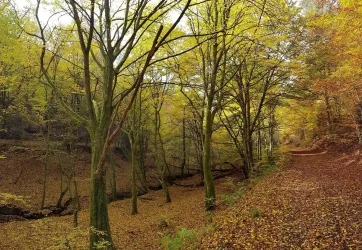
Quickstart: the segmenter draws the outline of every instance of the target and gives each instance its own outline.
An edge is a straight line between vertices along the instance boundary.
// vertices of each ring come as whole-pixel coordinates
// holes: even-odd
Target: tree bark
[[[211,147],[212,127],[213,123],[212,119],[211,108],[211,103],[213,103],[209,101],[207,105],[206,115],[205,120],[204,138],[203,149],[203,172],[204,176],[205,196],[205,202],[206,210],[212,210],[215,208],[215,204],[216,196],[214,184],[213,177],[211,169]]]
[[[90,202],[90,241],[89,246],[91,250],[98,245],[97,244],[105,243],[107,245],[106,249],[115,249],[112,240],[109,222],[107,203],[106,183],[105,172],[103,168],[99,168],[99,164],[101,160],[101,156],[104,149],[105,141],[110,123],[110,111],[103,108],[98,126],[94,129],[90,129],[92,145],[91,179]]]
[[[109,155],[109,157],[111,168],[112,173],[111,178],[111,188],[112,200],[117,200],[117,186],[116,173],[115,164],[114,162],[112,150],[110,150]]]
[[[138,213],[137,206],[137,196],[136,177],[136,146],[134,140],[130,138],[131,144],[131,154],[132,168],[131,172],[132,188],[132,196],[131,200],[132,206],[132,215],[136,215]]]
[[[110,229],[108,215],[106,185],[104,174],[100,173],[97,173],[97,167],[99,159],[97,159],[100,154],[102,149],[98,149],[97,147],[93,147],[94,156],[93,156],[91,169],[92,173],[91,180],[90,205],[90,249],[92,249],[98,244],[105,242],[111,247],[106,249],[114,249]]]
[[[166,170],[166,164],[165,160],[162,165],[160,162],[159,155],[159,147],[163,147],[162,143],[160,130],[161,124],[160,114],[160,110],[162,106],[162,100],[160,104],[157,100],[155,106],[155,138],[154,136],[155,144],[155,159],[158,171],[161,178],[161,184],[164,191],[166,203],[167,203],[171,202],[171,198],[170,195],[165,178]],[[158,146],[158,140],[160,144],[160,146]],[[160,149],[163,150],[163,148]]]
[[[185,173],[184,174],[186,163],[186,129],[185,118],[184,116],[183,118],[182,123],[182,142],[183,156],[181,166],[181,177],[184,177]],[[184,115],[185,116],[185,109],[184,107],[183,113]]]

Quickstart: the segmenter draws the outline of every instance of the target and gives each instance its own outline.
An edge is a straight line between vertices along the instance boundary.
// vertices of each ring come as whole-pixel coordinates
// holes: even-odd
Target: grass
[[[199,237],[208,232],[211,230],[211,227],[203,227],[205,228],[198,229],[194,229],[180,228],[180,229],[173,237],[171,233],[169,233],[164,235],[159,241],[159,242],[164,248],[169,250],[190,249],[197,249]]]

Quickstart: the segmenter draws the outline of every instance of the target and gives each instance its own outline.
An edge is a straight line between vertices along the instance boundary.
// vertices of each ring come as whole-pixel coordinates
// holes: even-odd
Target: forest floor
[[[183,228],[206,228],[211,222],[211,214],[204,211],[204,190],[199,184],[200,176],[196,175],[183,180],[177,180],[175,185],[169,187],[172,203],[165,203],[164,195],[162,190],[152,191],[145,195],[140,196],[138,200],[138,208],[139,214],[131,217],[131,204],[130,199],[117,200],[110,203],[108,207],[113,240],[118,249],[162,249],[161,241]],[[34,220],[13,221],[0,224],[0,249],[70,249],[88,249],[89,215],[89,181],[90,153],[83,151],[78,154],[76,173],[82,209],[79,213],[79,229],[73,229],[73,215],[47,217],[42,219]],[[12,204],[30,210],[38,210],[41,199],[42,183],[42,174],[45,158],[44,145],[40,142],[26,142],[20,147],[17,142],[5,141],[0,141],[0,183],[0,204]],[[50,158],[46,188],[47,193],[45,202],[46,206],[55,205],[60,193],[60,175],[59,166],[63,165],[67,170],[72,163],[69,155],[56,151]],[[117,185],[118,192],[125,192],[130,190],[130,165],[128,161],[120,159],[119,155],[115,154]],[[230,192],[233,179],[242,177],[237,174],[232,177],[216,179],[215,184],[219,195]],[[218,204],[220,213],[226,205],[221,199]],[[69,199],[68,194],[63,200]],[[51,147],[56,148],[57,144]]]
[[[351,144],[329,144],[326,149],[310,151],[301,149],[291,151],[292,155],[291,167],[284,171],[279,171],[266,177],[223,215],[215,219],[214,226],[215,230],[202,239],[200,249],[362,249],[362,154],[360,146]]]
[[[21,144],[19,141],[9,140],[0,140],[0,193],[11,194],[5,197],[0,195],[0,204],[8,202],[3,199],[8,199],[11,204],[33,211],[39,210],[42,197],[43,170],[46,160],[46,144],[42,141],[25,141]],[[61,144],[57,142],[52,142],[50,150],[47,171],[45,206],[55,206],[60,195],[61,179],[63,191],[68,180],[67,176],[71,175],[71,170],[73,163],[73,159],[70,152],[59,150]],[[88,206],[89,200],[89,190],[91,155],[87,150],[79,150],[76,157],[75,175],[77,180],[78,192],[80,198],[80,202],[82,207]],[[118,192],[130,190],[130,164],[125,160],[114,154],[117,183]],[[68,192],[63,199],[63,203],[70,198]],[[65,173],[61,178],[61,167]],[[11,195],[15,195],[13,200]]]
[[[264,177],[240,184],[232,176],[216,180],[217,200],[217,209],[213,212],[204,212],[204,192],[202,187],[181,186],[175,185],[169,187],[173,203],[165,203],[162,190],[151,192],[139,198],[139,215],[130,216],[130,199],[116,201],[109,204],[109,213],[113,240],[118,249],[162,249],[166,246],[171,247],[183,246],[187,249],[362,249],[362,151],[359,146],[351,144],[336,145],[330,144],[320,150],[312,150],[296,149],[292,151],[291,162],[289,168],[279,169]],[[73,229],[73,216],[51,217],[37,220],[17,221],[0,224],[0,249],[65,249],[70,246],[74,249],[86,249],[88,236],[88,208],[84,207],[79,214],[79,229]],[[182,184],[197,183],[198,175],[180,182]],[[8,191],[19,192],[15,189],[11,189],[0,182],[0,192]],[[5,179],[6,173],[2,171],[0,178]],[[26,183],[25,175],[22,184]],[[13,175],[10,182],[14,182]]]

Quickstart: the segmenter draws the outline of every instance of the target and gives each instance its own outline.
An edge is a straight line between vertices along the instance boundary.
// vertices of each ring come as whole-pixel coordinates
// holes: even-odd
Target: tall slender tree
[[[79,123],[87,127],[91,140],[92,153],[91,174],[90,209],[90,248],[95,248],[99,244],[104,244],[106,249],[114,249],[110,230],[107,206],[105,171],[105,164],[112,139],[114,139],[121,129],[128,112],[131,108],[150,64],[157,51],[163,46],[168,43],[167,39],[175,28],[192,2],[172,1],[161,0],[154,3],[147,0],[136,1],[128,0],[117,4],[107,0],[100,2],[93,0],[85,1],[65,0],[64,10],[73,18],[78,36],[78,43],[82,50],[83,62],[83,84],[89,117],[85,118],[72,111],[65,99],[58,90],[57,82],[52,79],[51,74],[48,70],[48,63],[46,55],[48,50],[47,45],[48,35],[47,30],[49,22],[44,25],[41,20],[39,13],[41,0],[37,0],[37,5],[35,13],[39,29],[38,33],[32,35],[39,38],[42,44],[40,57],[41,77],[53,90],[58,97],[66,113]],[[177,19],[164,30],[164,25],[157,24],[163,22],[163,17],[178,6],[182,6]],[[127,85],[126,79],[120,83],[121,75],[126,73],[137,61],[141,65],[136,72],[135,81]],[[94,90],[93,76],[92,69],[94,62],[101,73],[101,82],[99,90]],[[49,60],[54,60],[54,53]],[[148,46],[143,45],[149,40]],[[96,50],[101,51],[99,56]]]

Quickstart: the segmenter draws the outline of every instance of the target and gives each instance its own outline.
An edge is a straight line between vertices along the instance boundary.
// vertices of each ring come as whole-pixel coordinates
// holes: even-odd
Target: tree
[[[28,24],[28,20],[19,18],[16,13],[11,7],[11,1],[2,1],[0,4],[0,53],[1,57],[0,62],[0,124],[1,122],[0,134],[1,138],[24,139],[24,130],[31,125],[42,121],[42,117],[37,114],[40,113],[44,114],[44,106],[45,102],[43,92],[43,90],[36,88],[36,67],[33,63],[36,57],[36,48],[28,37],[22,35],[21,30],[17,24],[19,23]]]
[[[320,133],[324,133],[324,124],[327,124],[327,131],[330,136],[338,132],[343,127],[354,127],[359,141],[361,142],[358,117],[360,112],[359,104],[361,71],[361,55],[360,36],[361,32],[359,28],[360,24],[360,11],[358,7],[362,3],[359,1],[345,1],[324,0],[320,1],[315,1],[315,8],[305,15],[308,22],[306,41],[307,45],[302,54],[304,57],[303,66],[298,74],[297,82],[308,87],[310,91],[314,94],[314,98],[323,101],[323,105],[320,107],[321,113],[318,114],[320,124],[319,129]]]
[[[31,35],[40,38],[42,45],[40,59],[41,79],[52,88],[60,101],[65,112],[78,123],[87,127],[91,140],[92,152],[90,206],[90,249],[102,243],[109,249],[114,249],[110,231],[106,197],[105,164],[111,142],[120,131],[127,115],[132,106],[150,63],[158,50],[163,46],[168,43],[167,39],[180,21],[191,3],[189,0],[184,4],[177,20],[164,31],[164,25],[156,24],[168,13],[182,3],[181,1],[170,2],[162,0],[153,5],[148,0],[137,1],[129,0],[119,3],[117,9],[109,0],[99,3],[94,0],[82,2],[73,0],[65,1],[64,10],[73,18],[78,36],[78,42],[82,52],[83,62],[82,68],[83,72],[82,85],[85,91],[85,95],[88,111],[88,117],[84,118],[72,110],[59,91],[57,82],[53,80],[47,66],[55,57],[54,52],[48,62],[46,56],[48,50],[47,45],[48,37],[52,34],[45,31],[49,26],[42,24],[39,15],[39,10],[42,0],[37,0],[36,19],[40,32]],[[95,62],[101,73],[100,93],[94,90],[93,76],[91,68]],[[135,81],[131,83],[128,77],[122,77],[133,64],[140,62],[141,66],[136,73]],[[122,113],[118,112],[123,109]]]
[[[166,203],[171,202],[171,197],[167,186],[166,179],[166,172],[169,168],[166,159],[166,155],[165,148],[161,133],[161,110],[164,103],[164,97],[167,91],[167,85],[163,85],[160,87],[156,85],[152,93],[153,97],[153,103],[155,119],[154,120],[155,127],[154,134],[154,146],[155,150],[154,155],[155,161],[159,175],[161,179],[160,181],[165,195],[165,199]]]
[[[235,19],[229,20],[231,9],[233,3],[226,1],[221,1],[213,0],[204,4],[202,8],[197,9],[197,15],[190,17],[190,27],[196,40],[197,44],[201,44],[198,48],[199,71],[201,84],[202,86],[201,91],[203,106],[203,110],[200,116],[202,119],[202,159],[205,194],[205,204],[206,210],[210,210],[214,209],[216,196],[212,172],[211,171],[211,141],[213,130],[213,125],[216,112],[221,108],[222,95],[222,90],[226,84],[226,71],[227,53],[232,44],[229,38],[231,34],[229,25],[235,25]],[[209,36],[209,39],[205,42],[201,40],[204,35]]]

